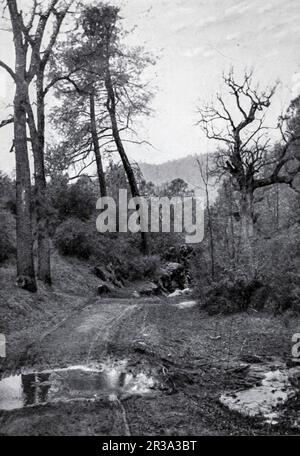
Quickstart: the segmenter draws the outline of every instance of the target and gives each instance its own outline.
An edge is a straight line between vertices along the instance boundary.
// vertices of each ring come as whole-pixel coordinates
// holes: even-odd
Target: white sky
[[[274,83],[277,78],[282,82],[276,94],[271,112],[271,120],[275,120],[281,111],[286,108],[290,100],[300,92],[300,61],[299,57],[300,29],[300,4],[299,0],[171,0],[114,0],[110,2],[120,5],[125,27],[129,28],[136,27],[130,38],[131,44],[142,45],[159,57],[152,83],[159,88],[153,103],[155,111],[153,117],[146,119],[139,128],[140,137],[151,142],[155,148],[144,146],[130,146],[129,150],[131,157],[139,161],[157,163],[189,154],[202,153],[213,149],[213,144],[209,144],[200,129],[194,126],[197,119],[195,111],[201,100],[211,99],[220,87],[222,72],[233,65],[237,75],[242,73],[245,67],[254,67],[256,77],[262,85]],[[11,127],[0,130],[1,152],[0,169],[10,172],[14,166],[14,155],[7,152],[11,145]],[[7,116],[3,108],[12,101],[13,88],[3,70],[0,71],[0,121]],[[14,54],[8,33],[1,32],[0,37],[0,57],[10,63]]]

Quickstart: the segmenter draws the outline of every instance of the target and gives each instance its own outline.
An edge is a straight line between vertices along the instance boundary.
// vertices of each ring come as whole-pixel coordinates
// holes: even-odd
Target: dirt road
[[[289,419],[271,428],[256,418],[245,418],[226,409],[219,401],[220,394],[244,381],[237,369],[243,356],[257,356],[263,358],[275,356],[285,360],[289,355],[291,334],[299,328],[299,321],[294,319],[288,327],[279,319],[265,315],[249,314],[209,317],[192,304],[178,306],[178,300],[158,299],[95,299],[79,312],[66,318],[29,347],[25,348],[19,362],[23,373],[30,372],[38,373],[56,369],[55,384],[51,388],[60,400],[52,401],[46,399],[30,406],[0,412],[0,433],[6,435],[194,435],[293,433]],[[123,366],[118,372],[110,393],[106,389],[101,396],[95,378],[95,365]],[[87,384],[86,374],[93,387],[86,398],[75,396],[82,386]],[[150,389],[144,393],[133,393],[138,388],[133,379],[138,375]],[[63,370],[73,365],[72,378],[69,370]],[[46,381],[41,386],[50,388]],[[75,367],[84,367],[83,373]],[[67,374],[69,384],[64,383]],[[146,384],[150,378],[153,384]],[[128,374],[131,379],[127,385]]]

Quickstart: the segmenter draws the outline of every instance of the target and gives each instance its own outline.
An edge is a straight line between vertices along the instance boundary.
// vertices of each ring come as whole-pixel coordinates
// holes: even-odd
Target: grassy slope
[[[51,288],[39,283],[39,291],[35,294],[19,289],[15,284],[15,264],[9,263],[0,266],[0,331],[6,335],[7,343],[7,357],[5,361],[0,362],[0,370],[9,368],[10,362],[22,348],[36,340],[50,328],[54,327],[68,315],[83,307],[87,302],[96,296],[97,285],[99,281],[91,272],[91,267],[86,263],[71,259],[65,259],[54,253],[52,258],[53,284]]]

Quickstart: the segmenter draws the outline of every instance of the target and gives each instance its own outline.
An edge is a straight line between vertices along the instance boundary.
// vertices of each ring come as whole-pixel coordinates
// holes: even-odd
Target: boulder
[[[168,295],[169,298],[182,296],[185,295],[189,295],[191,293],[191,289],[189,288],[185,288],[181,290],[179,289],[174,289],[176,290]]]
[[[148,296],[157,295],[161,294],[161,290],[159,286],[159,285],[152,282],[146,282],[141,285],[138,291],[139,294],[143,296]]]
[[[106,282],[110,282],[115,286],[119,288],[123,287],[124,284],[120,278],[116,276],[115,272],[109,264],[107,267],[102,267],[98,266],[94,267],[93,272],[101,281]]]
[[[110,280],[110,275],[108,271],[104,268],[97,266],[95,268],[94,266],[93,272],[99,279],[105,282]]]
[[[290,382],[293,386],[299,390],[300,386],[300,364],[298,360],[298,366],[296,366],[292,368],[289,369],[288,372]]]
[[[115,289],[114,286],[108,283],[104,283],[98,286],[98,293],[99,295],[103,295],[112,293]]]
[[[182,264],[173,262],[168,262],[161,270],[160,278],[160,282],[162,285],[163,289],[167,290],[167,291],[172,293],[176,289],[184,289],[186,286],[186,280],[187,282],[186,276],[185,269]]]

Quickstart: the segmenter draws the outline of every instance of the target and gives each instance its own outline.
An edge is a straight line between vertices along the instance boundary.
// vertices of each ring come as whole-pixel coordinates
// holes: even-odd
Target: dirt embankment
[[[65,260],[55,253],[52,258],[53,284],[51,288],[39,283],[39,290],[35,294],[19,289],[15,284],[16,265],[12,264],[5,264],[0,266],[0,332],[6,335],[6,348],[7,354],[6,359],[0,359],[0,374],[4,370],[12,368],[16,361],[16,357],[23,353],[26,347],[37,340],[50,330],[60,323],[67,317],[79,311],[96,297],[98,280],[92,273],[89,265],[75,260]]]

